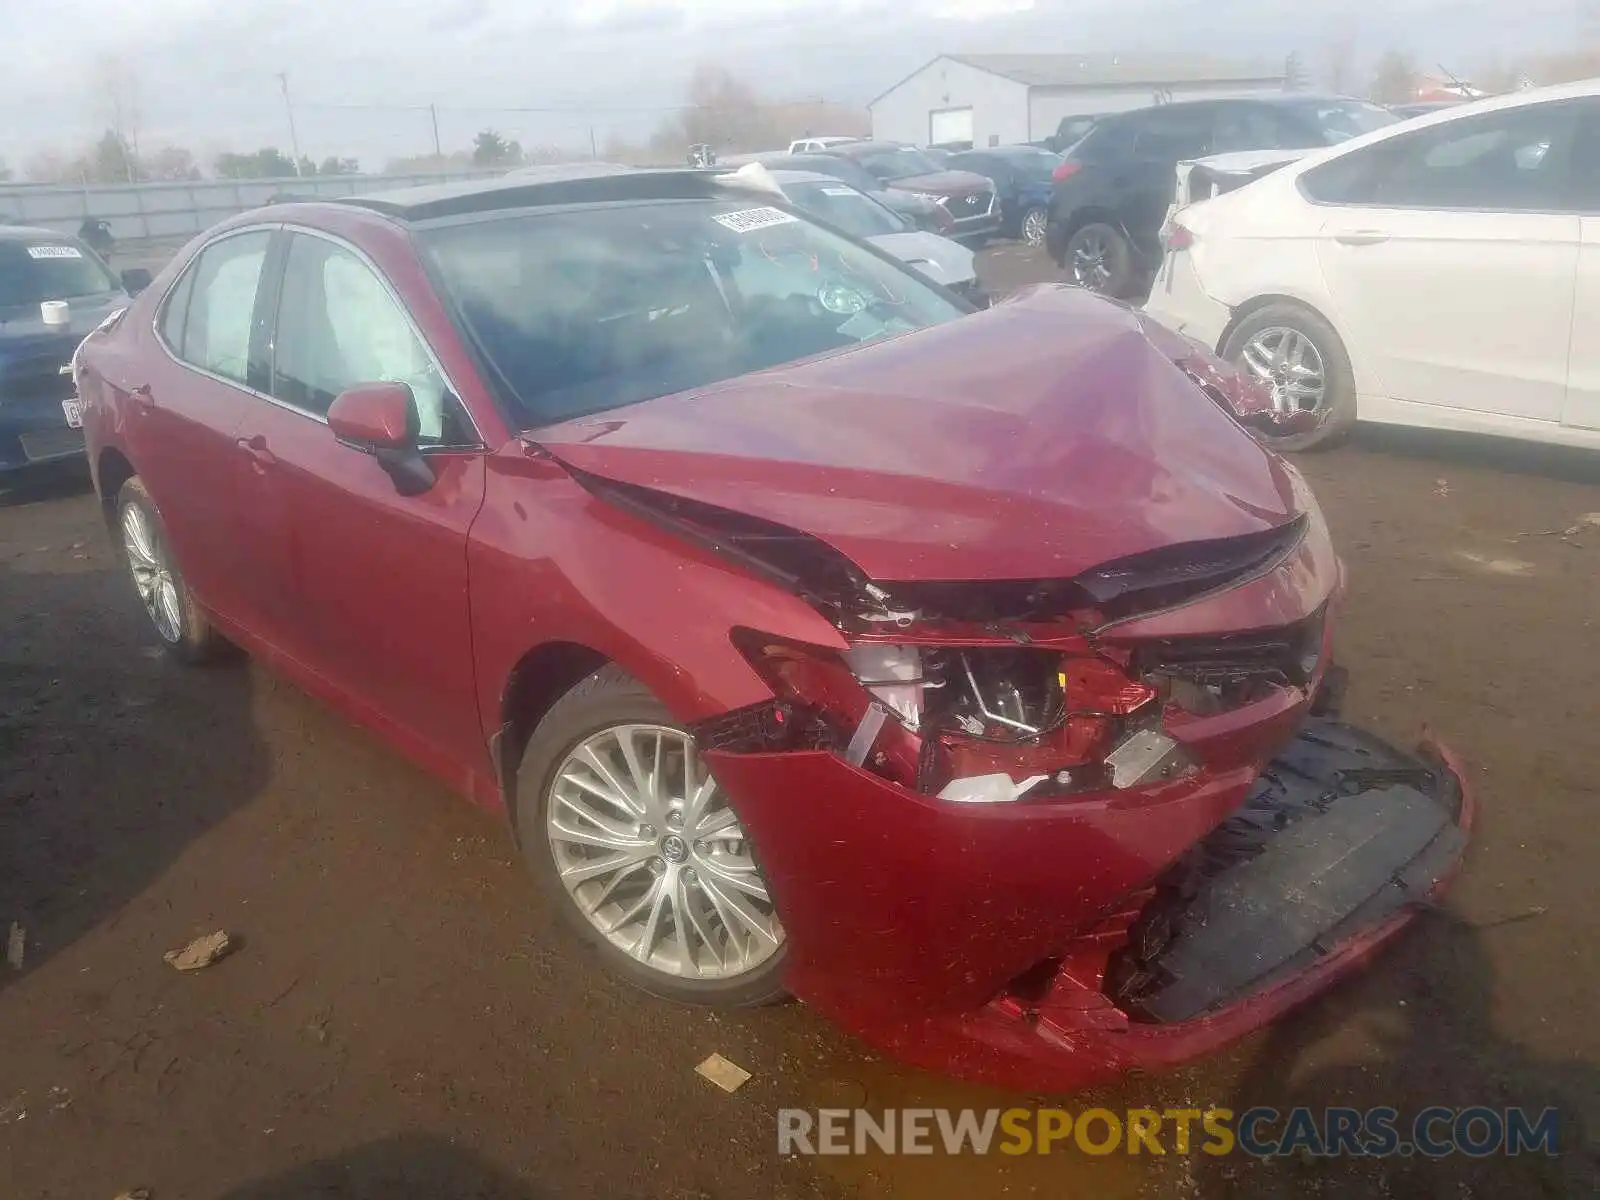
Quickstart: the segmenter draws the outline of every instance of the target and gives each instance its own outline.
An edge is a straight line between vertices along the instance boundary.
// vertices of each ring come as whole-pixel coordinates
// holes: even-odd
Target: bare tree
[[[72,173],[72,165],[66,155],[57,150],[43,150],[33,153],[25,162],[23,168],[25,178],[31,182],[45,184],[57,184],[76,180]]]
[[[127,170],[126,182],[137,182],[140,173],[139,132],[142,114],[140,102],[141,88],[137,70],[125,60],[114,55],[106,55],[97,60],[94,77],[94,94],[98,120],[129,150],[124,159]]]
[[[4,159],[0,157],[0,182],[7,182],[11,181],[13,173],[6,163]]]
[[[1357,26],[1352,18],[1345,18],[1333,28],[1323,50],[1322,57],[1323,77],[1328,90],[1340,94],[1350,94],[1357,86],[1356,72],[1357,68],[1358,35]]]

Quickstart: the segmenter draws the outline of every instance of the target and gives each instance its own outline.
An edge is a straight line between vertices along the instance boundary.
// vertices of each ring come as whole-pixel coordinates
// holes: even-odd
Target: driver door
[[[394,730],[419,758],[447,775],[478,766],[483,756],[469,625],[466,538],[484,497],[485,454],[476,430],[394,289],[368,260],[344,243],[298,230],[288,233],[274,333],[271,401],[257,405],[241,434],[286,519],[294,572],[289,652],[333,690],[354,702],[368,721]],[[339,393],[359,382],[404,381],[415,395],[423,451],[437,479],[422,495],[403,496],[373,456],[339,444],[326,426],[326,411]]]

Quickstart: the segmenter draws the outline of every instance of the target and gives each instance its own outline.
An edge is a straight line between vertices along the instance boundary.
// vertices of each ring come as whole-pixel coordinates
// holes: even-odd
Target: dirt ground
[[[870,1053],[798,1004],[731,1016],[685,1010],[633,993],[600,975],[543,910],[501,827],[302,694],[245,663],[191,672],[161,662],[81,476],[60,472],[8,497],[0,518],[0,935],[15,921],[26,937],[21,969],[0,965],[0,1197],[104,1200],[143,1187],[157,1200],[692,1198],[1258,1197],[1300,1195],[1472,1198],[1593,1195],[1597,1160],[1582,1128],[1600,1129],[1600,837],[1600,758],[1594,673],[1600,658],[1600,525],[1559,536],[1600,510],[1600,468],[1593,457],[1435,435],[1362,432],[1351,447],[1302,459],[1350,569],[1338,654],[1354,675],[1346,715],[1401,740],[1429,726],[1468,760],[1482,815],[1464,873],[1448,899],[1366,973],[1272,1030],[1193,1068],[1061,1100],[1073,1108],[1423,1104],[1560,1107],[1562,1157],[1263,1163],[1232,1157],[778,1158],[774,1111],[782,1106],[1006,1106],[1029,1101],[907,1070]],[[218,927],[237,936],[235,953],[206,971],[180,976],[161,953]],[[984,271],[1000,289],[1050,273],[1017,248],[988,253]],[[746,1088],[727,1096],[692,1073],[716,1049],[754,1073]]]

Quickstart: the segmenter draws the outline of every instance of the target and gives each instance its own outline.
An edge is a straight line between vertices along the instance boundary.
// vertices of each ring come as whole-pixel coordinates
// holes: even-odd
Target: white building
[[[1229,97],[1283,91],[1288,79],[1285,64],[1233,63],[1178,56],[1095,56],[1049,54],[941,55],[870,102],[874,138],[922,144],[969,143],[977,147],[1040,141],[1054,134],[1064,117],[1097,115],[1181,100]]]

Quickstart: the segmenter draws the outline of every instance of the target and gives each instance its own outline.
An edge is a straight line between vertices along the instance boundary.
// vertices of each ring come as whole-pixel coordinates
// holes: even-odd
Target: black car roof
[[[79,241],[73,236],[45,228],[0,223],[0,241],[36,241],[42,238],[47,238],[77,246]]]
[[[628,168],[606,163],[584,163],[550,167],[492,178],[437,184],[340,199],[334,202],[361,207],[410,222],[507,209],[648,199],[699,199],[727,193],[730,170]]]

